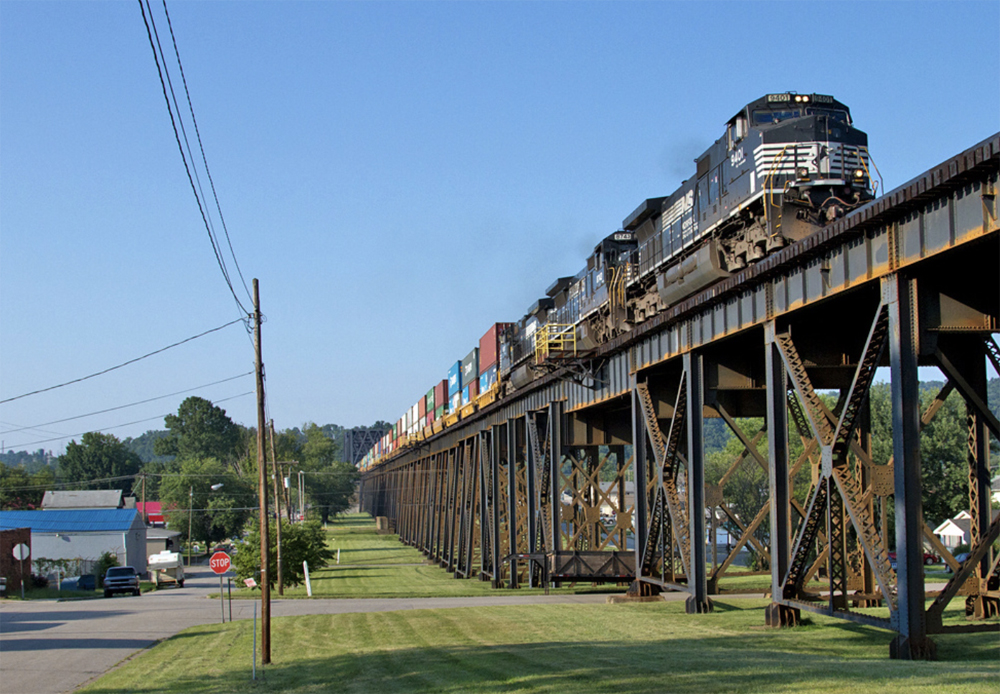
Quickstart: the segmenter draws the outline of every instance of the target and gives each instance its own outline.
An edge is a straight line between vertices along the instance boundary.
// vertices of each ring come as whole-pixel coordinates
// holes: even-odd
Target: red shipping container
[[[511,324],[508,323],[495,323],[479,341],[479,369],[480,375],[498,362],[499,348],[499,340],[501,332]]]
[[[470,400],[474,401],[478,397],[479,393],[479,384],[478,380],[472,382],[469,386],[470,394]]]
[[[448,400],[448,381],[445,379],[435,386],[434,391],[434,395],[435,407],[447,406]]]
[[[418,403],[418,410],[417,414],[418,416],[418,420],[423,420],[426,415],[426,402],[425,398],[421,398]]]

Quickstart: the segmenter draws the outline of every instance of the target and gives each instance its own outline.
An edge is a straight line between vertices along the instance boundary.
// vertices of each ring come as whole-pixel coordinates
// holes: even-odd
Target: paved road
[[[0,601],[0,694],[55,694],[72,691],[139,651],[188,627],[222,621],[220,602],[207,599],[207,594],[218,591],[218,578],[205,567],[196,567],[186,572],[185,588],[148,593],[139,598],[127,596],[79,601]],[[499,593],[495,595],[460,598],[417,598],[272,600],[272,616],[285,616],[524,604],[580,603],[604,603],[607,594],[573,595],[523,595]],[[232,604],[233,619],[252,619],[255,601],[235,600]]]

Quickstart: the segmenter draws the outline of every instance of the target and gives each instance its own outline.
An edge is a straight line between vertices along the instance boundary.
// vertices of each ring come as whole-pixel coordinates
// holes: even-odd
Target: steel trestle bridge
[[[1000,558],[992,548],[1000,529],[990,510],[990,436],[1000,439],[1000,423],[986,405],[990,372],[1000,373],[1000,232],[997,197],[1000,132],[815,234],[761,261],[437,433],[421,437],[363,475],[362,509],[387,519],[402,541],[419,548],[458,578],[489,580],[498,588],[580,581],[630,583],[629,593],[642,596],[666,590],[686,592],[688,613],[709,612],[720,581],[743,549],[751,549],[770,563],[771,601],[765,617],[769,626],[795,626],[803,609],[893,631],[889,654],[896,658],[934,658],[936,633],[995,629],[1000,602]],[[966,406],[970,556],[961,564],[941,545],[922,516],[920,433],[953,390],[960,394]],[[881,464],[874,460],[869,393],[879,366],[890,368],[892,458]],[[744,448],[717,484],[705,484],[705,418],[722,419]],[[747,465],[767,474],[767,493],[751,517],[735,513],[731,502]],[[954,571],[942,591],[926,591],[922,551],[927,542]],[[927,410],[920,411],[918,366],[937,366],[947,380]],[[719,519],[734,531],[725,557],[710,557],[705,539]],[[944,626],[943,610],[955,598],[965,599],[967,624]],[[746,431],[746,418],[762,418],[762,428]]]

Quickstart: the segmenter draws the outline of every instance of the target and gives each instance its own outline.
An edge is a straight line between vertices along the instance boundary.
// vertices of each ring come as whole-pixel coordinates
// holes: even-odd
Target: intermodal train
[[[495,323],[468,356],[452,365],[447,377],[416,402],[360,463],[364,469],[523,387],[568,354],[581,355],[775,251],[804,238],[875,197],[879,187],[868,151],[867,134],[854,127],[849,108],[829,95],[787,92],[768,94],[742,107],[726,124],[725,133],[695,160],[695,174],[669,196],[645,199],[623,222],[621,228],[601,240],[576,276],[557,278],[517,323]]]

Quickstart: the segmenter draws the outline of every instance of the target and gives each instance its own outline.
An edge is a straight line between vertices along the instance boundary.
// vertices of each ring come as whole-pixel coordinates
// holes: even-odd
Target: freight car
[[[471,386],[473,357],[483,353],[483,344],[459,363],[449,376],[449,394],[463,383],[462,398],[453,397],[446,412],[418,403],[370,453],[363,464],[368,466],[414,439],[433,433],[479,407],[530,383],[541,372],[552,354],[586,351],[632,328],[667,308],[790,243],[805,238],[855,208],[873,199],[879,186],[873,179],[866,134],[854,127],[849,108],[829,95],[786,92],[766,95],[744,106],[727,123],[724,135],[695,160],[695,174],[669,196],[645,199],[622,223],[622,228],[603,239],[576,276],[558,278],[517,323],[494,325],[484,337],[491,363],[479,362],[479,381]]]

